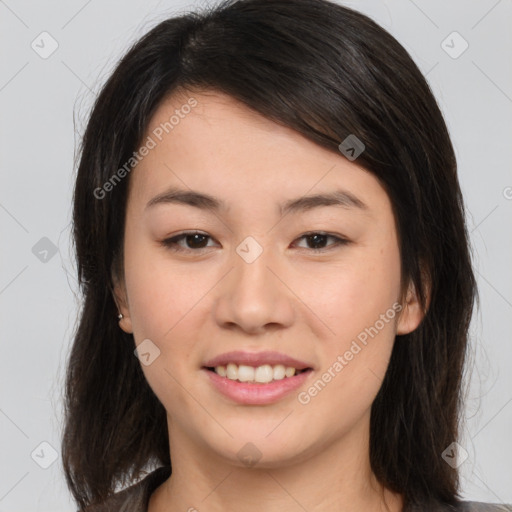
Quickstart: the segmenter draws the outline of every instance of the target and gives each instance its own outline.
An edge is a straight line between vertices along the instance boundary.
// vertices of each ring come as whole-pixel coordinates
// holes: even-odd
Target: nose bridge
[[[237,324],[241,329],[249,331],[259,330],[270,324],[289,325],[293,320],[294,313],[291,298],[286,288],[276,276],[279,266],[278,257],[271,247],[265,246],[262,237],[259,242],[255,237],[247,237],[237,246],[232,258],[233,269],[223,286],[216,313],[218,322],[224,324]]]
[[[267,240],[264,242],[261,236],[258,240],[252,236],[248,236],[236,247],[233,264],[235,266],[233,274],[233,292],[238,298],[238,300],[258,301],[263,300],[268,304],[270,300],[274,299],[279,290],[275,290],[277,284],[274,277],[268,267],[275,266],[275,255]]]

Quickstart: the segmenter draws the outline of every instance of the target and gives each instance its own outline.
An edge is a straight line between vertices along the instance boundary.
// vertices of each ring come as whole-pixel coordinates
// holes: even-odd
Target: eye
[[[198,232],[184,232],[180,234],[162,241],[162,245],[176,252],[187,251],[198,252],[209,247],[208,240],[214,240],[209,235]],[[349,244],[348,240],[337,236],[321,232],[309,232],[301,236],[296,240],[305,240],[307,245],[313,247],[305,247],[315,252],[323,252],[331,249],[337,246]],[[330,238],[335,243],[326,244]]]
[[[183,251],[191,250],[196,252],[207,247],[206,243],[210,236],[199,232],[185,232],[173,237],[166,239],[161,242],[164,246],[178,252]],[[184,245],[180,242],[185,242],[185,247]]]
[[[303,235],[296,240],[305,240],[307,245],[311,245],[313,247],[306,247],[316,252],[320,252],[324,251],[329,250],[337,246],[349,244],[349,240],[336,236],[321,232],[311,232]],[[335,241],[327,246],[327,242],[330,239]]]

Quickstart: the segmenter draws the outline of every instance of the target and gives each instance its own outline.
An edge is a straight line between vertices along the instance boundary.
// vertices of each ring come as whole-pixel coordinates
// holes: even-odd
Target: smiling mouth
[[[313,371],[309,368],[298,369],[280,364],[275,365],[265,364],[257,367],[246,365],[238,365],[234,363],[227,363],[229,364],[213,367],[203,367],[207,370],[215,373],[221,377],[234,381],[246,383],[263,384],[267,384],[273,382],[291,378],[302,373]]]

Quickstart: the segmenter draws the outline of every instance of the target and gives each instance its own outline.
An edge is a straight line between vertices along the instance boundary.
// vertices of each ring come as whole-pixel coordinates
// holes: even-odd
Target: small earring
[[[121,313],[118,314],[118,318],[120,321],[123,317],[123,314]]]

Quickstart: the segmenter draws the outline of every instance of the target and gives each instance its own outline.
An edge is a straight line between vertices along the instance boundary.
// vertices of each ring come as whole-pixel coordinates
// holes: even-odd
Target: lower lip
[[[227,397],[238,403],[246,405],[261,405],[270,404],[278,401],[300,387],[311,374],[312,370],[305,371],[295,376],[282,379],[265,384],[259,383],[249,383],[241,382],[222,377],[213,371],[202,368],[207,373],[211,382],[217,390]]]

